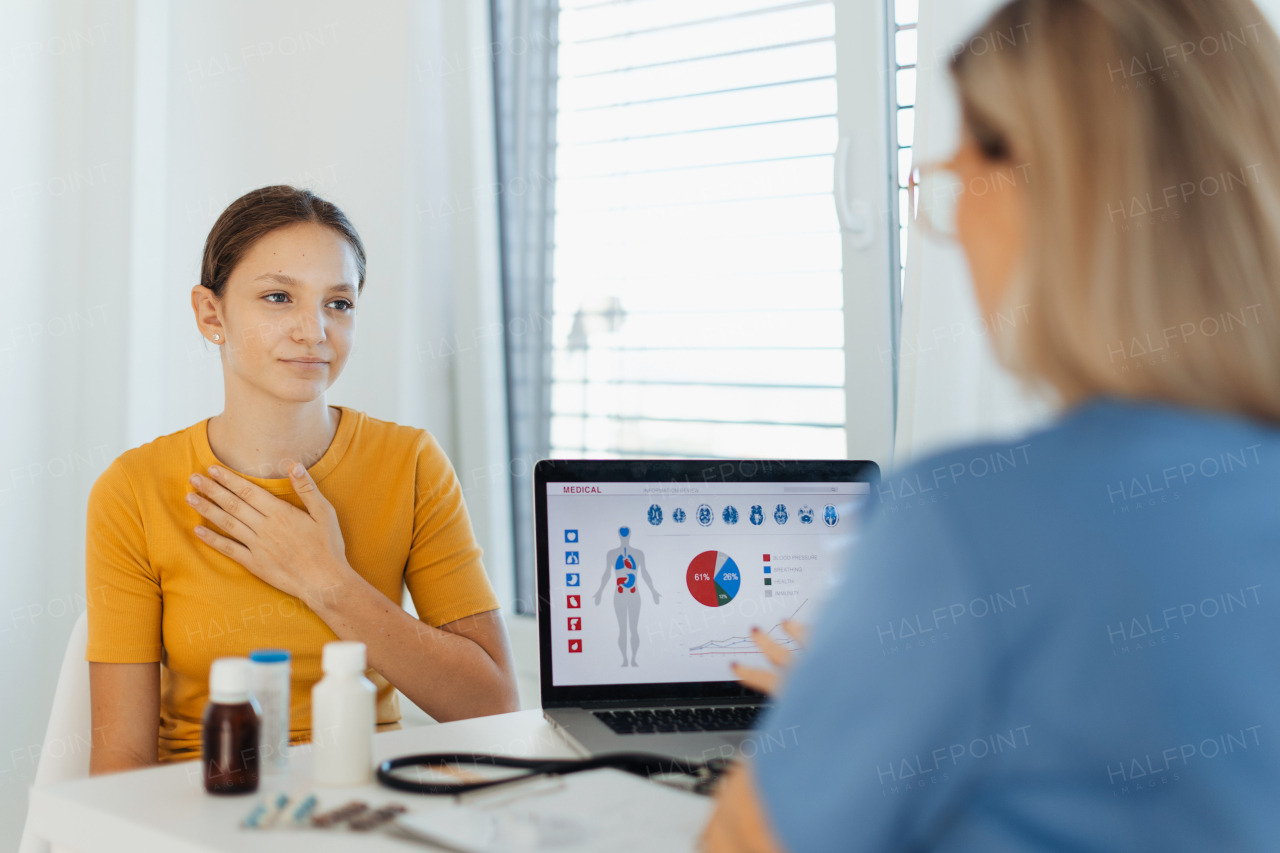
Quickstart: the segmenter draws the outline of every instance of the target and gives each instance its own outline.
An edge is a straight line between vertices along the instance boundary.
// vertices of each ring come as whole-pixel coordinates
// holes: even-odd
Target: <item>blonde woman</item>
[[[1058,423],[1015,444],[973,447],[929,459],[887,479],[854,566],[764,721],[751,755],[725,783],[705,843],[710,851],[925,850],[972,851],[1274,850],[1280,838],[1280,675],[1277,671],[1280,442],[1280,43],[1252,0],[1016,0],[1000,9],[979,32],[1005,34],[1001,49],[959,54],[951,67],[963,109],[965,137],[951,161],[926,172],[917,192],[923,226],[942,231],[954,224],[984,315],[1029,305],[1028,320],[1002,330],[996,343],[1006,366],[1057,391],[1065,407]],[[949,188],[957,188],[954,223],[941,215]],[[768,688],[772,673],[742,672],[744,680]]]
[[[428,433],[326,403],[326,391],[340,376],[355,343],[357,313],[367,265],[363,242],[340,208],[306,190],[274,185],[246,194],[223,211],[207,238],[199,283],[190,292],[195,325],[221,355],[225,404],[221,413],[122,454],[97,480],[89,497],[86,573],[92,595],[88,640],[93,728],[105,735],[91,747],[90,770],[96,774],[197,757],[211,661],[263,647],[292,652],[291,742],[311,739],[310,689],[320,677],[322,645],[337,638],[366,644],[370,679],[376,684],[378,729],[399,728],[397,689],[439,721],[517,710],[518,706],[511,655],[498,603],[484,571],[457,477],[442,449]],[[414,600],[418,619],[399,606],[406,587]]]

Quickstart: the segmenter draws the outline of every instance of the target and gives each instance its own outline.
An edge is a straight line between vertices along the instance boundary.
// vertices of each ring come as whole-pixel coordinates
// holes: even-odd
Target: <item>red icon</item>
[[[582,639],[569,639],[569,653],[581,653],[582,649]]]
[[[580,609],[580,596],[576,595],[567,595],[567,607],[570,609]]]
[[[768,554],[764,554],[763,557],[763,561],[765,562],[769,562],[770,560],[770,555]]]
[[[568,617],[568,631],[581,631],[581,617]]]

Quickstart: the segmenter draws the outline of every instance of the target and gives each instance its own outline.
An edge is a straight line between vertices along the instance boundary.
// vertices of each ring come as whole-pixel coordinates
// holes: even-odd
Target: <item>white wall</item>
[[[432,430],[459,468],[491,573],[505,602],[510,599],[510,552],[500,337],[474,333],[500,321],[493,203],[492,110],[486,61],[487,5],[483,0],[389,0],[385,2],[166,0],[64,1],[54,4],[16,0],[0,4],[0,290],[5,317],[0,326],[0,711],[0,851],[15,847],[65,639],[84,605],[83,568],[85,500],[95,477],[122,451],[220,411],[221,373],[216,351],[196,333],[188,302],[206,232],[224,205],[249,188],[284,182],[309,186],[341,206],[360,230],[370,256],[355,353],[329,400]]]

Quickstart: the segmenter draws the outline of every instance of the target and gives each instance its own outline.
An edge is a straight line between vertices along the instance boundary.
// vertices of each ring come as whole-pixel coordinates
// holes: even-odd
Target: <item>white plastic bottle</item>
[[[324,676],[312,689],[312,726],[313,780],[316,784],[338,787],[353,787],[371,783],[373,761],[372,740],[376,725],[376,688],[364,675],[366,663],[366,646],[359,642],[331,642],[324,645],[322,660]]]
[[[268,775],[287,773],[290,735],[291,704],[290,700],[291,656],[289,651],[280,649],[257,649],[250,653],[250,677],[251,691],[260,708],[260,736],[259,751],[261,773]]]

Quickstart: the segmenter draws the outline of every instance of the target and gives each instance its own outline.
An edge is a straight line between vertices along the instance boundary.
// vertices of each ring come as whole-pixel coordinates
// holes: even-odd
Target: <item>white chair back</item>
[[[40,787],[54,783],[88,777],[90,748],[93,741],[88,663],[85,659],[88,632],[87,611],[81,613],[72,631],[63,660],[33,786]],[[49,843],[31,836],[25,829],[18,853],[51,853]]]

